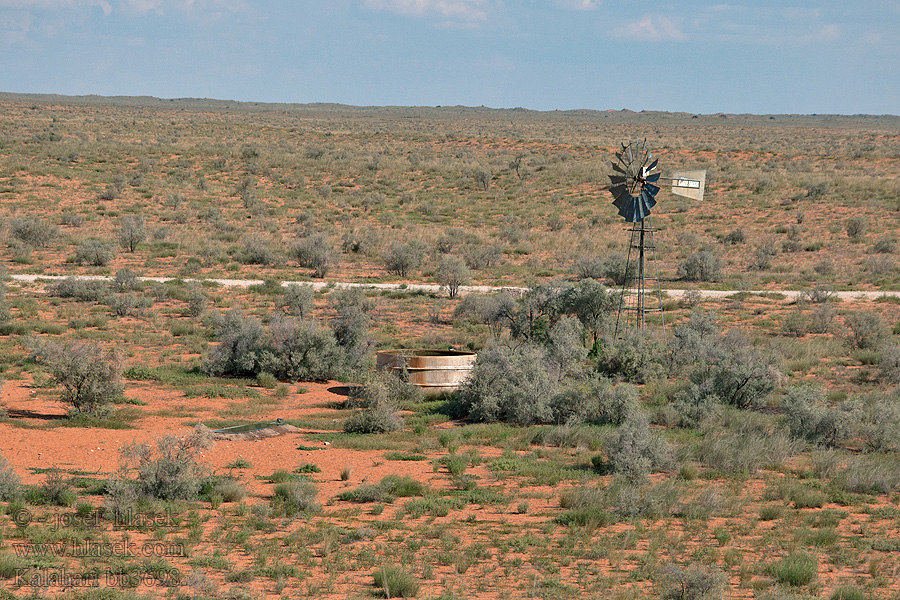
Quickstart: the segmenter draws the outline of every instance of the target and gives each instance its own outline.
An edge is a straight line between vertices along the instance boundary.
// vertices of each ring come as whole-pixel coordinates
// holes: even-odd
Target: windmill
[[[671,193],[702,201],[705,186],[706,170],[673,172],[672,177],[662,177],[658,167],[658,159],[654,158],[645,141],[628,139],[615,154],[617,160],[613,162],[609,189],[614,198],[613,204],[626,222],[631,223],[625,278],[619,302],[615,335],[627,325],[634,325],[642,335],[649,314],[658,313],[664,329],[662,301],[654,235],[658,230],[652,226],[650,215],[663,181],[671,182]]]

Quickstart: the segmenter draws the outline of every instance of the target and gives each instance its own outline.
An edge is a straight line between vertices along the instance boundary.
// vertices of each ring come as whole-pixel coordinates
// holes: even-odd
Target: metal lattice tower
[[[615,335],[629,327],[634,327],[642,334],[649,315],[659,314],[663,332],[665,327],[662,303],[662,298],[654,235],[659,230],[653,227],[649,216],[633,224],[630,230],[630,240],[627,257],[625,279],[620,296],[617,317]]]

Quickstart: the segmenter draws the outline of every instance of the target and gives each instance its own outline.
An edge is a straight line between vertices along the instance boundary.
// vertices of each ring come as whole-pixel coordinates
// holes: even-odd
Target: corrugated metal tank
[[[471,372],[477,356],[474,352],[448,350],[414,349],[377,351],[376,366],[394,371],[401,371],[405,363],[410,383],[419,386],[427,393],[441,393],[454,391],[467,379]]]

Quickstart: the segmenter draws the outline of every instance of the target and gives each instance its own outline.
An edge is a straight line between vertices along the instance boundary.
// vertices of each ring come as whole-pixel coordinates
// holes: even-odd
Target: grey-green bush
[[[12,466],[6,458],[0,455],[0,500],[9,502],[19,496],[21,487],[21,481],[19,477],[15,472]]]
[[[460,389],[459,398],[461,406],[474,421],[507,421],[526,426],[534,424],[551,422],[553,417],[551,401],[558,391],[558,380],[552,376],[548,369],[546,352],[542,347],[532,344],[522,344],[508,345],[496,344],[483,350],[479,354],[470,377]]]
[[[724,597],[725,588],[727,583],[727,577],[715,567],[693,564],[687,567],[683,567],[674,564],[670,564],[663,568],[657,581],[660,590],[660,599],[665,600],[718,600]]]
[[[682,279],[689,281],[713,282],[721,280],[721,271],[722,265],[721,261],[712,251],[706,250],[701,250],[692,254],[679,265],[677,274]]]
[[[446,289],[450,298],[455,298],[461,286],[470,283],[471,279],[471,272],[463,259],[449,254],[445,254],[441,258],[437,269],[435,273],[435,278],[439,285]]]
[[[128,466],[128,484],[134,487],[139,496],[167,501],[194,499],[197,495],[207,471],[197,460],[198,453],[212,445],[210,429],[198,424],[190,434],[179,437],[170,435],[159,438],[153,443],[132,443],[123,447],[121,453]]]
[[[121,397],[124,387],[122,376],[123,362],[121,355],[117,352],[89,342],[80,342],[65,344],[51,341],[42,344],[39,352],[41,356],[40,362],[46,363],[52,376],[63,389],[60,400],[71,405],[74,413],[97,415],[105,413],[111,403]]]
[[[642,414],[633,414],[619,429],[617,437],[607,451],[611,468],[615,474],[631,481],[643,480],[650,472],[671,470],[675,464],[674,454],[670,445],[664,439],[652,433],[646,416]]]
[[[115,253],[110,245],[100,240],[94,239],[90,239],[82,242],[77,246],[75,253],[75,260],[79,265],[84,263],[94,266],[104,266],[111,262],[115,257]]]
[[[122,217],[120,227],[117,233],[118,238],[121,246],[130,252],[134,252],[138,245],[142,243],[147,237],[147,230],[145,221],[143,216],[139,215],[127,215]]]
[[[385,252],[383,256],[386,268],[389,273],[395,274],[401,277],[405,277],[413,270],[418,268],[423,264],[427,248],[424,243],[418,240],[414,240],[405,244],[394,241]]]
[[[280,304],[285,309],[288,314],[299,317],[301,319],[308,317],[314,308],[314,290],[312,286],[307,284],[289,284],[284,287],[283,295]]]
[[[297,240],[291,248],[293,254],[301,267],[313,269],[314,273],[314,277],[321,278],[325,277],[332,266],[334,250],[331,243],[325,235],[320,233],[316,233]]]

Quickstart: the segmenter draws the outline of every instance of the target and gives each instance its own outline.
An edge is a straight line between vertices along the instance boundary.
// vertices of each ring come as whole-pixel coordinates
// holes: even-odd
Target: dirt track
[[[317,290],[331,286],[340,287],[356,287],[383,290],[418,290],[439,293],[443,287],[435,284],[360,283],[319,281],[315,282],[302,281],[286,281],[281,283],[283,287],[293,283],[311,285]],[[690,291],[695,291],[705,298],[723,298],[740,293],[759,294],[781,294],[788,301],[796,300],[803,292],[796,290],[707,290],[663,289],[664,293],[673,298],[680,298]],[[830,292],[836,297],[842,300],[872,300],[882,297],[900,297],[900,291],[875,291],[852,290]],[[212,282],[224,286],[246,287],[263,284],[264,280],[216,279],[181,279],[185,281]],[[486,293],[504,290],[515,292],[525,291],[525,287],[460,286],[459,294],[476,293]],[[30,274],[17,274],[9,276],[13,281],[26,282],[34,282],[40,280],[50,281],[64,279],[69,276],[34,275]],[[164,282],[179,279],[168,277],[138,277],[139,281],[149,281]],[[83,280],[113,280],[108,276],[74,276]]]

